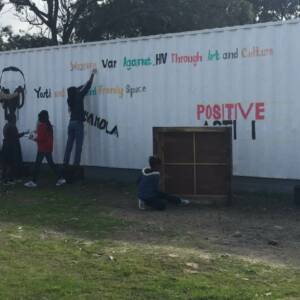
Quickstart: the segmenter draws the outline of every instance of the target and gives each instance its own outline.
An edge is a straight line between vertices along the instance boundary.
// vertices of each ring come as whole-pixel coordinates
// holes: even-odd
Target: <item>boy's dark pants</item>
[[[2,168],[2,179],[5,183],[8,180],[13,180],[15,176],[14,176],[16,173],[16,171],[13,163],[5,161],[3,161]]]
[[[166,194],[168,193],[159,192],[157,196],[152,198],[147,199],[143,199],[146,205],[154,209],[159,210],[165,210],[166,208],[166,202],[172,203],[173,204],[178,205],[181,203],[181,199],[178,197],[172,195]]]
[[[3,144],[2,153],[3,157],[2,168],[2,178],[4,182],[8,180],[13,180],[15,177],[17,173],[17,164],[16,145],[14,144],[9,144],[5,142]]]

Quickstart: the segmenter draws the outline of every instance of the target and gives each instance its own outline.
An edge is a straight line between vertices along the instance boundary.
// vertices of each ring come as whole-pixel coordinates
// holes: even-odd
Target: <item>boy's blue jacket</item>
[[[158,171],[154,171],[149,168],[144,168],[140,177],[138,180],[138,197],[142,200],[153,198],[158,196],[159,190],[160,174]]]

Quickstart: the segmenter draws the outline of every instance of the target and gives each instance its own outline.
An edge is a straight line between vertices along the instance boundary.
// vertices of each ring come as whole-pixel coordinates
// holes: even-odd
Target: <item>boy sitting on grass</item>
[[[149,159],[149,164],[150,168],[144,168],[140,177],[138,181],[138,187],[139,207],[141,210],[145,209],[145,205],[157,210],[166,210],[166,202],[172,203],[176,205],[187,205],[191,202],[189,200],[181,199],[178,197],[161,192],[159,188],[160,178],[161,161],[158,157],[150,156]]]

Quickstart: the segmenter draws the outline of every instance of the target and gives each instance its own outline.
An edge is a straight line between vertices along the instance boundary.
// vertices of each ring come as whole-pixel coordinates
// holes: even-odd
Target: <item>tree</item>
[[[256,21],[252,6],[247,0],[216,0],[212,1],[202,0],[108,0],[96,6],[91,10],[86,11],[81,17],[76,30],[77,37],[79,41],[90,41],[115,38],[118,37],[129,37],[185,31],[195,30],[241,24],[250,23]]]
[[[4,45],[3,34],[4,36],[3,31],[3,30],[4,29],[0,28],[0,51],[3,49]],[[4,6],[4,4],[2,0],[0,0],[0,13]]]
[[[43,0],[42,2],[39,0],[9,0],[9,2],[13,4],[20,15],[20,19],[27,22],[31,25],[40,28],[43,35],[48,30],[52,45],[56,45],[61,42],[65,44],[72,42],[75,27],[80,17],[89,7],[95,0]]]
[[[300,16],[300,0],[248,0],[253,6],[258,22],[279,21],[291,19],[295,18]]]
[[[22,19],[32,25],[41,29],[41,33],[32,37],[27,34],[23,37],[19,35],[10,35],[9,46],[18,48],[22,45],[28,47],[32,41],[33,45],[48,45],[50,39],[52,45],[77,41],[81,42],[117,38],[178,32],[220,27],[254,23],[261,8],[259,3],[268,1],[250,0],[216,0],[212,1],[202,0],[41,0],[8,0],[14,4]],[[45,29],[48,33],[49,38],[43,38]]]
[[[43,36],[36,34],[31,35],[26,33],[18,34],[14,34],[10,26],[7,26],[0,29],[0,51],[4,51],[21,49],[30,48],[35,48],[49,46],[51,45],[51,40]]]

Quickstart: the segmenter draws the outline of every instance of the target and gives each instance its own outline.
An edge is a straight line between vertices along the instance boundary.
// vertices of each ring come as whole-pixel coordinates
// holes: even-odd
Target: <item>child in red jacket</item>
[[[38,118],[38,123],[36,135],[33,139],[37,142],[38,150],[36,158],[33,176],[32,181],[25,183],[25,187],[36,187],[37,178],[39,174],[40,167],[44,158],[46,158],[48,164],[56,174],[58,179],[56,185],[59,186],[67,182],[62,176],[60,172],[55,164],[54,164],[52,156],[53,148],[53,129],[52,125],[49,120],[49,116],[48,111],[44,110],[39,113]]]

